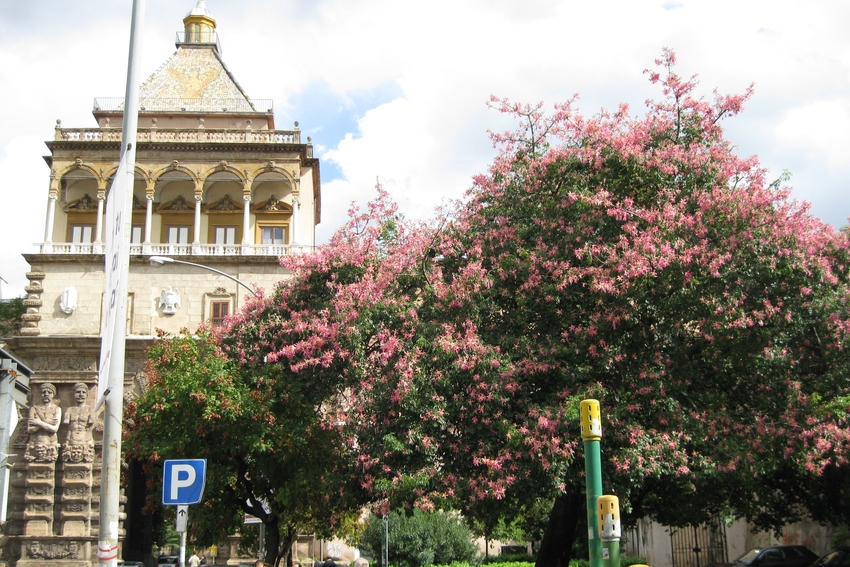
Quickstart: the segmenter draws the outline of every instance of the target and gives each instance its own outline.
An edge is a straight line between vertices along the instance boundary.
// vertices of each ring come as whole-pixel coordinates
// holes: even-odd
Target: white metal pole
[[[129,252],[131,233],[132,208],[139,101],[139,82],[136,58],[141,54],[142,26],[144,16],[145,0],[133,0],[130,40],[122,135],[121,160],[125,162],[125,172],[126,178],[123,182],[116,178],[113,182],[113,190],[123,186],[125,193],[109,195],[120,207],[110,234],[106,235],[107,239],[120,240],[120,246],[112,246],[116,251],[114,258],[106,257],[106,273],[110,275],[110,268],[117,273],[118,283],[114,291],[114,314],[110,319],[113,326],[111,345],[101,345],[111,351],[105,358],[102,352],[101,361],[108,361],[108,369],[101,368],[101,383],[104,371],[108,372],[105,390],[98,389],[105,404],[101,488],[98,539],[98,560],[100,567],[117,567],[118,551],[120,499],[121,446],[123,411],[123,389],[125,369],[125,355],[127,296],[129,273]],[[110,330],[104,329],[105,335]]]
[[[9,441],[11,429],[12,414],[14,410],[14,403],[11,392],[14,385],[15,378],[11,371],[0,370],[0,522],[5,522],[8,503],[8,491],[9,477],[7,464]]]

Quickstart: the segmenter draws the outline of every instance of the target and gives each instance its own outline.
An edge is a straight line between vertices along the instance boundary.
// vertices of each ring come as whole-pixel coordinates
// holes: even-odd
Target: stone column
[[[249,233],[250,225],[250,214],[251,196],[249,191],[245,191],[243,194],[243,226],[242,245],[248,245],[252,244]],[[244,249],[243,254],[247,252]]]
[[[143,244],[150,244],[151,240],[152,223],[153,203],[155,195],[155,181],[151,179],[148,179],[146,190],[146,209],[145,224],[143,240]]]
[[[55,477],[59,446],[57,434],[61,420],[62,410],[53,401],[56,396],[56,387],[50,383],[41,383],[40,388],[40,398],[35,396],[27,420],[28,439],[24,456],[26,463],[24,481],[25,486],[22,536],[48,537],[53,536],[54,509],[56,481]]]
[[[90,535],[90,522],[93,478],[92,470],[95,454],[92,432],[96,422],[94,410],[88,405],[89,387],[81,382],[74,385],[74,396],[75,404],[64,410],[63,426],[66,432],[65,442],[62,446],[61,459],[61,505],[60,516],[62,523],[60,533],[65,536],[85,537]]]
[[[153,196],[149,194],[146,197],[146,213],[143,242],[143,254],[150,254],[149,246],[151,242],[152,218],[152,214]]]
[[[99,185],[104,185],[99,187],[97,193],[97,213],[95,231],[95,236],[93,244],[93,253],[103,253],[103,228],[104,208],[106,197],[106,189],[104,181],[99,181]]]
[[[51,173],[51,186],[49,194],[44,240],[45,248],[42,252],[45,253],[50,253],[52,250],[52,238],[56,204],[58,197],[58,192],[53,188],[54,182],[53,176]]]
[[[94,243],[102,243],[103,215],[105,199],[106,198],[105,193],[99,190],[97,193],[97,212],[95,234]]]
[[[299,222],[298,224],[299,217],[298,213],[300,206],[300,201],[298,195],[293,195],[292,198],[292,227],[291,229],[292,233],[291,244],[295,245],[298,240],[298,236]]]
[[[201,222],[201,209],[202,195],[196,187],[195,197],[194,220],[194,236],[192,244],[193,246],[193,253],[200,253]]]
[[[300,177],[296,176],[292,182],[292,217],[291,221],[292,227],[292,235],[291,244],[295,245],[298,241],[298,237],[300,209]]]

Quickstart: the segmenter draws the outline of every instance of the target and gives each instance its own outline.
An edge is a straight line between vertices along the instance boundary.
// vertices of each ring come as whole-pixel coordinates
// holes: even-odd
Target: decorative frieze
[[[37,356],[32,359],[32,369],[39,371],[80,371],[97,372],[97,358],[94,356]]]

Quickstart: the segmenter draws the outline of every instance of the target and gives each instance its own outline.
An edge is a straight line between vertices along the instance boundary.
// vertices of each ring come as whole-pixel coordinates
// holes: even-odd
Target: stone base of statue
[[[84,539],[58,537],[42,538],[23,538],[19,541],[20,549],[14,554],[20,557],[16,565],[22,567],[26,566],[51,567],[89,567],[91,563],[89,559],[92,552],[92,542]]]

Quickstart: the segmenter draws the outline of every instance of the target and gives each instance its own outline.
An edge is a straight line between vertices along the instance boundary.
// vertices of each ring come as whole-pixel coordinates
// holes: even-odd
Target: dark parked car
[[[163,555],[158,558],[157,564],[160,566],[179,566],[179,556],[173,555]]]
[[[850,566],[850,546],[842,546],[828,553],[819,558],[813,565],[819,567],[846,567]]]
[[[801,545],[777,545],[755,548],[749,550],[727,566],[732,567],[808,567],[817,560],[817,555],[806,547]]]

